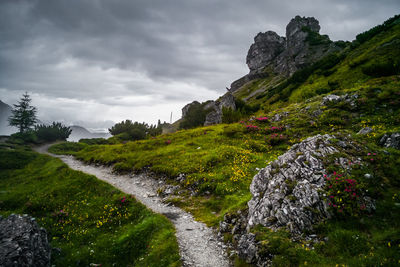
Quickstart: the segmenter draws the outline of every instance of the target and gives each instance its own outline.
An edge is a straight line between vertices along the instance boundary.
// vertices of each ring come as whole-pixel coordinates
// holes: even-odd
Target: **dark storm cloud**
[[[5,94],[0,99],[14,100],[24,89],[50,99],[74,99],[96,103],[104,109],[120,105],[138,107],[151,104],[151,100],[164,104],[170,103],[176,109],[185,102],[200,98],[204,100],[222,94],[226,86],[247,72],[245,58],[249,46],[258,32],[273,30],[284,36],[287,23],[294,15],[313,16],[320,21],[322,33],[329,34],[332,39],[352,40],[356,34],[382,22],[399,11],[400,2],[396,0],[378,1],[365,0],[351,1],[340,0],[266,1],[257,0],[249,1],[230,0],[222,1],[211,0],[143,1],[116,0],[112,1],[88,0],[75,1],[59,0],[8,0],[0,1],[0,87]],[[72,101],[68,112],[73,112],[73,106],[80,103]]]

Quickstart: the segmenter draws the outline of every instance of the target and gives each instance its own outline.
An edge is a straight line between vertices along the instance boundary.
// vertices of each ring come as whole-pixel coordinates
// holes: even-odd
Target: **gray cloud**
[[[378,1],[366,0],[323,0],[317,1],[305,0],[298,2],[286,0],[276,1],[204,0],[200,1],[182,0],[175,1],[123,0],[87,0],[77,1],[55,0],[2,0],[0,6],[0,100],[15,101],[23,91],[28,90],[44,101],[37,101],[45,119],[77,121],[77,116],[84,116],[78,111],[83,109],[87,113],[103,110],[104,120],[117,120],[130,117],[148,121],[169,116],[169,110],[177,114],[184,104],[195,99],[202,100],[214,98],[223,93],[225,86],[246,73],[245,56],[254,36],[261,31],[273,30],[284,36],[286,25],[294,15],[313,16],[320,21],[322,33],[326,33],[333,39],[352,40],[355,35],[383,21],[398,12],[400,4],[397,0]],[[116,112],[128,112],[118,116]]]

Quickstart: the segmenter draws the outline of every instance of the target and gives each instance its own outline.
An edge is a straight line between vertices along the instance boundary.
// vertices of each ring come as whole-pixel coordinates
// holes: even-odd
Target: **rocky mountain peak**
[[[313,17],[305,17],[295,16],[286,27],[286,38],[279,36],[276,32],[270,31],[263,33],[258,33],[254,39],[254,42],[249,49],[246,62],[250,70],[249,76],[253,76],[264,72],[266,67],[270,67],[277,75],[290,76],[298,70],[315,62],[327,54],[340,49],[330,40],[328,36],[319,34],[320,28],[318,20]]]
[[[300,33],[300,34],[304,33],[304,27],[306,27],[310,30],[314,32],[319,33],[320,29],[319,21],[313,17],[304,17],[296,16],[296,17],[292,19],[286,27],[286,37],[288,40]]]

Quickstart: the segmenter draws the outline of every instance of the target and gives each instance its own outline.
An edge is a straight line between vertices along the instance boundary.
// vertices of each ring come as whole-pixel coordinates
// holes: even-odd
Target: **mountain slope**
[[[69,153],[86,162],[112,165],[115,171],[127,172],[144,170],[154,172],[175,186],[175,193],[170,194],[162,187],[159,192],[168,197],[168,201],[193,213],[195,217],[217,227],[224,239],[236,249],[240,258],[248,263],[259,266],[295,266],[302,265],[325,266],[345,265],[350,266],[396,266],[400,261],[400,171],[398,167],[400,154],[400,79],[398,70],[400,30],[399,17],[394,17],[376,30],[371,30],[343,49],[297,71],[291,76],[275,75],[273,66],[262,69],[269,77],[257,76],[237,87],[233,93],[251,104],[259,104],[261,108],[252,116],[238,123],[223,124],[180,131],[151,139],[123,144],[90,146],[82,146],[74,151],[69,150],[71,144],[61,144],[56,147],[60,153]]]
[[[399,65],[400,59],[400,17],[396,16],[383,24],[387,26],[379,31],[366,32],[362,43],[356,40],[349,44],[341,51],[329,54],[312,65],[298,71],[289,78],[282,81],[278,76],[271,75],[267,78],[257,79],[251,81],[236,89],[234,95],[239,98],[243,99],[252,104],[260,104],[264,110],[271,110],[270,105],[279,102],[296,102],[303,101],[316,95],[345,90],[357,90],[357,86],[362,87],[363,85],[372,86],[391,82],[391,78],[386,77],[400,73]],[[273,106],[279,106],[279,104]]]

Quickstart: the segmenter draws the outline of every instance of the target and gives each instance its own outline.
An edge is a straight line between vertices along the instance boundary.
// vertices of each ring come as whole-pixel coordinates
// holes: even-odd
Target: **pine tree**
[[[22,97],[18,103],[13,105],[14,107],[11,112],[13,113],[11,115],[8,119],[10,127],[11,126],[15,126],[19,128],[19,132],[22,133],[27,132],[37,121],[36,116],[36,112],[37,112],[36,108],[30,105],[31,100],[27,92],[24,93]]]

